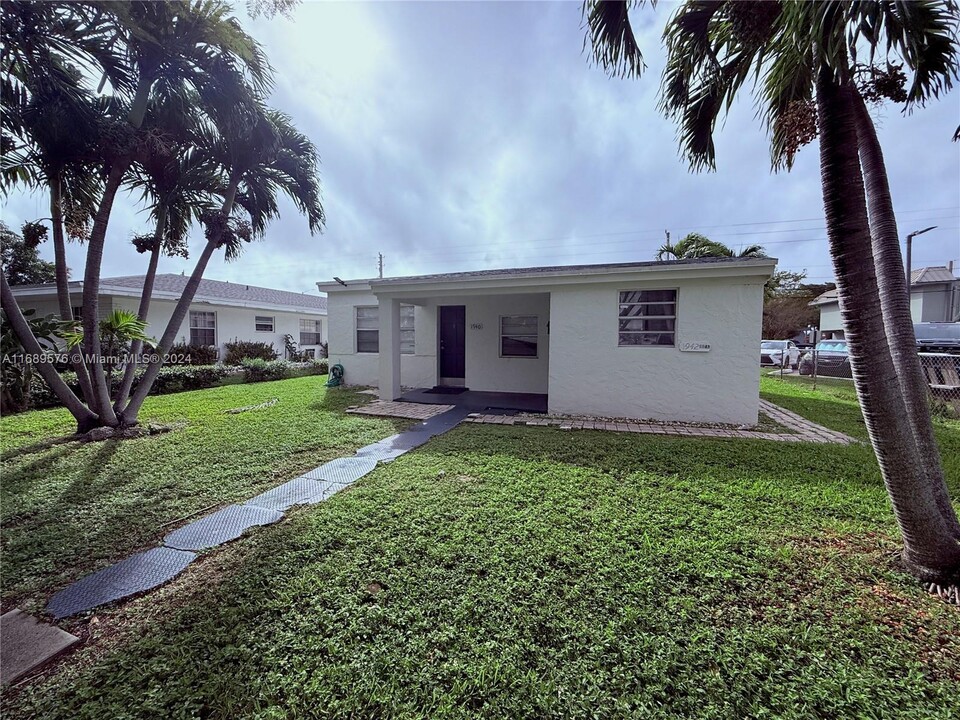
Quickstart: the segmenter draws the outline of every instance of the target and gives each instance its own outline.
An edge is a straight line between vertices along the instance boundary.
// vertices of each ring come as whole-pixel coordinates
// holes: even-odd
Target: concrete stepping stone
[[[67,617],[116,600],[157,587],[175,577],[196,557],[196,553],[162,547],[134,555],[100,571],[87,576],[55,594],[47,604],[47,611],[57,618]]]
[[[79,642],[79,638],[53,625],[42,623],[36,618],[18,609],[14,609],[0,616],[0,684],[7,685],[46,663]]]
[[[251,505],[230,505],[214,513],[173,531],[164,537],[163,542],[167,547],[182,550],[199,551],[220,545],[237,538],[248,528],[275,523],[283,517],[283,513],[275,510]]]
[[[376,467],[377,460],[369,457],[352,457],[336,459],[325,464],[307,473],[303,477],[315,480],[323,480],[335,483],[339,485],[349,485],[370,472]]]
[[[285,511],[296,505],[318,503],[331,495],[340,488],[335,483],[319,481],[305,477],[298,477],[250,499],[244,502],[244,506],[254,506],[279,511]]]

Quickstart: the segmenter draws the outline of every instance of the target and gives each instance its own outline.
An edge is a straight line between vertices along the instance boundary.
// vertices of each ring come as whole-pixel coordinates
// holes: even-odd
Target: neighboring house
[[[272,343],[281,358],[285,355],[285,335],[290,334],[302,350],[319,357],[321,343],[326,342],[326,297],[264,288],[246,284],[204,279],[200,284],[189,311],[178,332],[176,341],[194,345],[216,346],[222,359],[225,353],[224,344],[235,339]],[[157,339],[163,334],[189,277],[176,274],[157,274],[148,316],[147,334]],[[145,276],[125,276],[100,279],[99,317],[107,317],[114,309],[124,309],[137,313]],[[52,284],[13,287],[13,291],[22,309],[35,309],[38,315],[59,314],[56,286]],[[83,283],[73,280],[69,284],[74,315],[79,318]]]
[[[954,275],[952,264],[945,266],[919,268],[911,272],[911,313],[914,323],[927,322],[953,322],[960,321],[960,279]],[[820,312],[820,321],[819,326],[821,337],[827,339],[844,337],[844,329],[840,312],[837,290],[833,289],[822,294],[812,301],[810,305],[819,306]]]
[[[383,400],[401,397],[401,387],[426,388],[441,385],[460,385],[476,391],[545,395],[549,412],[603,416],[752,424],[758,419],[757,349],[761,338],[763,287],[776,265],[776,259],[712,258],[696,260],[527,268],[318,283],[319,290],[328,293],[330,361],[343,364],[348,384],[378,386]]]

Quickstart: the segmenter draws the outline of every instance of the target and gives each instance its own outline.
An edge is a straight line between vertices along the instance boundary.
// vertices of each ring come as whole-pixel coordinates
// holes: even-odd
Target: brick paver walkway
[[[666,423],[635,421],[578,420],[574,418],[561,418],[539,415],[518,414],[514,416],[474,413],[466,417],[466,422],[489,424],[557,427],[562,430],[595,430],[681,436],[753,439],[760,439],[787,442],[804,442],[849,444],[857,441],[842,433],[830,430],[769,402],[760,400],[761,411],[778,423],[788,428],[793,432],[765,432],[755,430]]]
[[[454,408],[454,405],[443,405],[393,401],[375,401],[365,405],[348,408],[346,412],[354,414],[358,414],[421,420],[427,420]]]

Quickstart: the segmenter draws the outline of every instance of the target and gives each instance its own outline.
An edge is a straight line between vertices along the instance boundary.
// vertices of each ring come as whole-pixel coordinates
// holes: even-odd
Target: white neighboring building
[[[911,315],[914,323],[929,322],[960,322],[960,279],[953,274],[952,262],[948,267],[940,266],[919,268],[911,272]],[[820,314],[819,330],[823,338],[844,338],[844,330],[839,305],[837,289],[823,293],[812,301],[811,305],[819,306]]]
[[[326,297],[264,288],[246,284],[203,279],[175,341],[195,345],[217,346],[222,360],[225,353],[224,344],[235,339],[272,343],[280,358],[284,357],[285,335],[291,335],[303,351],[321,357],[321,345],[327,338]],[[189,277],[176,274],[157,274],[148,316],[147,335],[158,339],[163,334]],[[118,308],[137,313],[145,276],[125,276],[100,279],[99,313],[102,319]],[[55,285],[51,284],[18,286],[12,289],[22,309],[34,309],[39,316],[60,314]],[[82,300],[82,281],[73,281],[69,283],[74,315],[78,317]]]
[[[763,286],[775,268],[776,259],[723,258],[712,259],[511,269],[318,283],[319,290],[328,293],[330,359],[343,365],[347,384],[379,386],[381,398],[396,399],[406,389],[458,384],[475,391],[545,395],[550,413],[746,424],[757,423],[759,402],[757,352],[761,337]]]

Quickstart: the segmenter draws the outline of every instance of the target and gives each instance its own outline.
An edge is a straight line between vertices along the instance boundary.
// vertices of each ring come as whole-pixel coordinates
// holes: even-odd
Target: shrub
[[[290,363],[284,360],[275,360],[269,361],[259,358],[246,358],[242,362],[246,382],[259,382],[277,380],[282,379],[287,376],[290,369]]]
[[[184,343],[178,343],[173,345],[165,359],[165,365],[171,366],[176,365],[183,365],[206,366],[216,364],[220,355],[216,346],[192,345]]]
[[[177,366],[162,366],[149,394],[166,394],[189,390],[203,389],[215,386],[227,374],[227,370],[221,365],[205,365]],[[138,369],[135,376],[134,388],[145,371],[144,367]]]
[[[224,363],[228,365],[241,365],[245,359],[260,359],[266,361],[272,361],[277,359],[278,355],[272,343],[268,344],[264,342],[256,341],[245,341],[236,339],[232,342],[225,343],[226,353]]]

